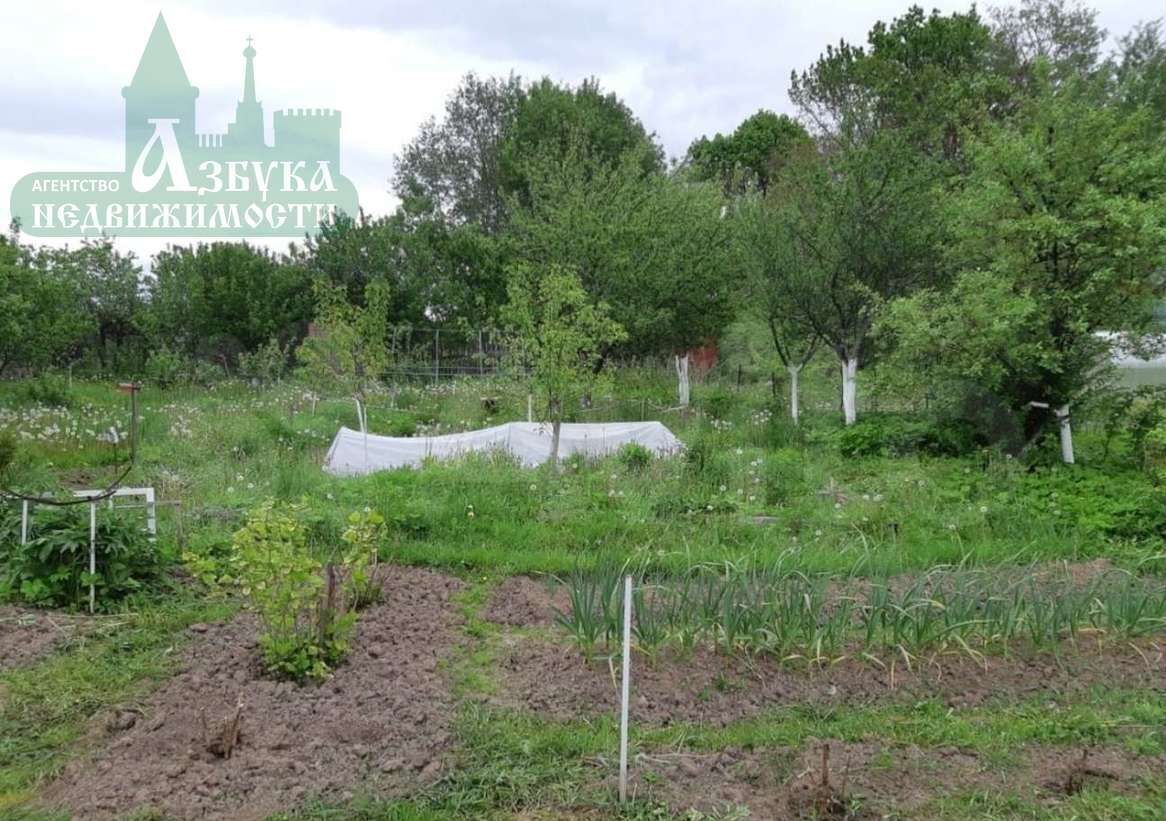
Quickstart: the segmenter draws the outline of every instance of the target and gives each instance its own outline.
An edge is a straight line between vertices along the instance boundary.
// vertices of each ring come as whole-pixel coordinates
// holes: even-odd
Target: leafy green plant
[[[340,537],[346,546],[343,560],[347,570],[346,584],[349,589],[351,607],[357,610],[380,601],[383,596],[380,574],[379,547],[385,532],[385,521],[382,515],[366,507],[363,511],[354,512],[347,517],[348,525]]]
[[[325,678],[344,657],[355,621],[355,613],[344,612],[337,574],[333,565],[325,567],[309,553],[303,521],[304,506],[283,504],[268,501],[249,513],[246,525],[235,533],[232,541],[239,583],[265,628],[259,639],[265,667],[276,676],[296,680]]]
[[[73,394],[66,379],[58,374],[46,373],[22,383],[22,391],[24,399],[30,403],[54,407],[69,407],[73,402]]]
[[[617,459],[628,471],[641,472],[652,462],[653,454],[649,449],[642,445],[633,442],[622,445],[617,453]]]
[[[78,607],[87,601],[90,581],[94,583],[98,607],[107,607],[129,595],[145,590],[160,580],[164,567],[155,545],[150,542],[141,525],[140,517],[131,517],[115,512],[101,511],[97,519],[95,575],[89,572],[89,522],[87,509],[65,508],[57,510],[39,510],[32,521],[28,542],[22,546],[19,541],[19,517],[6,516],[7,525],[0,524],[0,598],[16,599],[33,605],[52,607]]]

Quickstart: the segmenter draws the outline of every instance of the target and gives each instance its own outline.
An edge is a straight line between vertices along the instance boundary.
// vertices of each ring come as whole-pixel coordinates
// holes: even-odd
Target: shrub
[[[348,526],[340,537],[347,546],[344,552],[344,563],[347,569],[347,583],[352,607],[358,610],[381,600],[383,596],[380,577],[379,546],[385,534],[385,519],[377,512],[366,507],[362,512],[354,512],[348,516]]]
[[[721,388],[713,388],[703,399],[701,405],[707,415],[716,420],[726,420],[731,416],[740,403],[739,395]]]
[[[54,407],[68,407],[72,404],[73,396],[66,379],[58,375],[48,373],[28,380],[22,384],[21,391],[24,399],[31,403]]]
[[[233,542],[236,576],[264,626],[259,640],[265,666],[273,675],[294,680],[323,679],[345,656],[356,615],[343,612],[337,574],[332,566],[325,567],[308,552],[302,505],[279,505],[270,501],[251,512],[245,526],[235,533]]]
[[[239,375],[262,385],[268,385],[277,382],[286,372],[289,356],[289,346],[281,346],[277,338],[272,337],[269,341],[251,353],[244,352],[239,355],[237,368]]]
[[[957,456],[966,454],[985,444],[970,422],[957,419],[922,420],[893,414],[869,414],[834,434],[839,452],[846,457],[901,456],[918,453],[936,456]]]
[[[804,491],[804,472],[801,454],[791,450],[778,450],[768,454],[764,460],[763,471],[766,503],[772,505],[786,504]]]
[[[641,472],[652,462],[653,454],[649,449],[638,443],[630,442],[621,446],[617,453],[617,459],[628,471]]]
[[[104,608],[131,594],[144,590],[161,578],[163,566],[154,544],[150,542],[137,517],[132,518],[116,512],[100,511],[96,531],[96,575],[89,574],[89,522],[87,505],[51,510],[39,508],[31,523],[28,543],[19,544],[19,515],[7,514],[0,528],[0,598],[16,599],[35,606],[58,607],[78,607],[87,602],[91,578],[94,583],[98,606]]]
[[[1012,500],[1021,515],[1038,511],[1053,515],[1070,525],[1110,538],[1157,540],[1166,536],[1166,505],[1162,504],[1160,488],[1140,474],[1134,473],[1115,474],[1090,468],[1084,465],[1077,465],[1070,468],[1042,468],[1020,475],[1016,497]]]
[[[172,351],[164,345],[151,352],[145,366],[145,375],[147,379],[161,387],[168,387],[185,382],[189,377],[189,363],[180,353]]]

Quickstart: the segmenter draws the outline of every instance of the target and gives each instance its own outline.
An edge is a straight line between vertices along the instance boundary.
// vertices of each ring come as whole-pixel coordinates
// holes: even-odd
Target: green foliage
[[[263,625],[260,644],[265,666],[273,675],[294,680],[326,678],[347,652],[349,636],[355,623],[355,614],[343,612],[335,571],[331,566],[325,567],[308,552],[303,505],[282,505],[267,501],[250,513],[245,526],[232,537],[237,580]]]
[[[1036,469],[1020,478],[1014,503],[1017,511],[1042,512],[1072,523],[1076,526],[1103,537],[1158,542],[1166,538],[1166,506],[1162,502],[1161,486],[1157,487],[1151,478],[1129,473],[1119,475],[1082,465],[1070,468],[1058,467]]]
[[[379,548],[385,534],[385,520],[380,514],[366,507],[363,511],[351,513],[347,518],[348,525],[340,536],[346,547],[343,552],[343,561],[347,574],[345,582],[349,590],[350,605],[355,611],[382,600],[383,592],[380,575]]]
[[[617,459],[627,470],[635,472],[642,472],[651,464],[653,457],[652,451],[642,445],[633,442],[622,445],[617,453]]]
[[[76,608],[87,602],[90,582],[95,582],[96,602],[101,609],[108,609],[127,596],[147,590],[161,581],[164,565],[156,547],[144,532],[140,517],[102,510],[98,513],[96,533],[96,574],[89,574],[89,512],[87,506],[57,509],[38,508],[31,521],[28,544],[20,545],[18,509],[6,504],[0,511],[0,599],[12,599],[39,606]]]
[[[933,456],[964,456],[987,443],[979,438],[971,424],[958,419],[944,418],[930,420],[907,417],[895,414],[867,414],[855,424],[839,431],[835,435],[839,452],[845,457],[896,456],[923,454]]]
[[[253,352],[244,352],[239,355],[238,371],[241,376],[251,379],[261,385],[273,384],[283,376],[287,368],[289,352],[289,346],[280,344],[278,339],[274,337]]]
[[[323,390],[340,388],[363,400],[387,369],[391,361],[387,343],[390,291],[388,283],[383,280],[374,280],[365,287],[364,307],[348,304],[343,287],[320,281],[316,283],[317,312],[315,322],[318,333],[307,338],[297,350],[296,357],[310,383]]]
[[[805,488],[805,473],[803,455],[797,451],[790,449],[783,449],[768,453],[764,458],[763,469],[766,504],[779,505],[786,504],[803,495]]]
[[[66,408],[73,404],[74,397],[66,378],[57,374],[49,373],[44,373],[36,377],[27,380],[21,383],[21,392],[25,401],[31,403],[45,406]]]
[[[529,373],[529,382],[545,416],[555,427],[554,448],[558,446],[558,431],[569,402],[597,393],[606,376],[600,372],[603,353],[609,346],[625,338],[627,333],[610,317],[606,303],[593,303],[573,270],[557,267],[543,273],[525,264],[511,268],[510,299],[506,312],[516,369]],[[557,450],[552,449],[551,462],[557,461]]]

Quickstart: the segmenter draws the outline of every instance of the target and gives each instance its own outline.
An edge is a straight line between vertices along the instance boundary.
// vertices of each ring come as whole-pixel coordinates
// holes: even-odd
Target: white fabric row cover
[[[324,464],[325,470],[336,475],[359,475],[386,469],[419,466],[425,458],[449,459],[473,452],[503,451],[514,455],[524,466],[531,467],[546,462],[551,452],[552,430],[550,423],[512,422],[475,431],[433,437],[391,437],[368,434],[342,427],[332,442]],[[595,458],[612,453],[627,443],[636,443],[659,455],[674,454],[684,449],[680,440],[659,421],[621,423],[562,423],[560,440],[560,459],[577,452]]]

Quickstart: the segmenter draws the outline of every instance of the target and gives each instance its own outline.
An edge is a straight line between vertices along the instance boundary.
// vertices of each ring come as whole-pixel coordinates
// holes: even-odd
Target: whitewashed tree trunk
[[[690,397],[689,366],[689,356],[686,352],[682,357],[678,355],[674,356],[676,372],[678,377],[678,403],[681,408],[688,408]]]
[[[1062,459],[1065,464],[1074,464],[1075,461],[1070,420],[1070,406],[1066,404],[1055,410],[1059,425],[1060,439]]]
[[[790,378],[790,413],[792,420],[795,425],[799,424],[800,413],[799,402],[799,375],[803,365],[791,365],[787,367]]]
[[[560,444],[561,420],[555,419],[552,424],[552,437],[551,452],[549,460],[552,467],[556,466],[558,462],[558,457]]]
[[[845,425],[853,425],[857,418],[857,409],[856,405],[857,393],[857,386],[856,382],[858,365],[857,357],[848,356],[842,367],[842,396]]]

